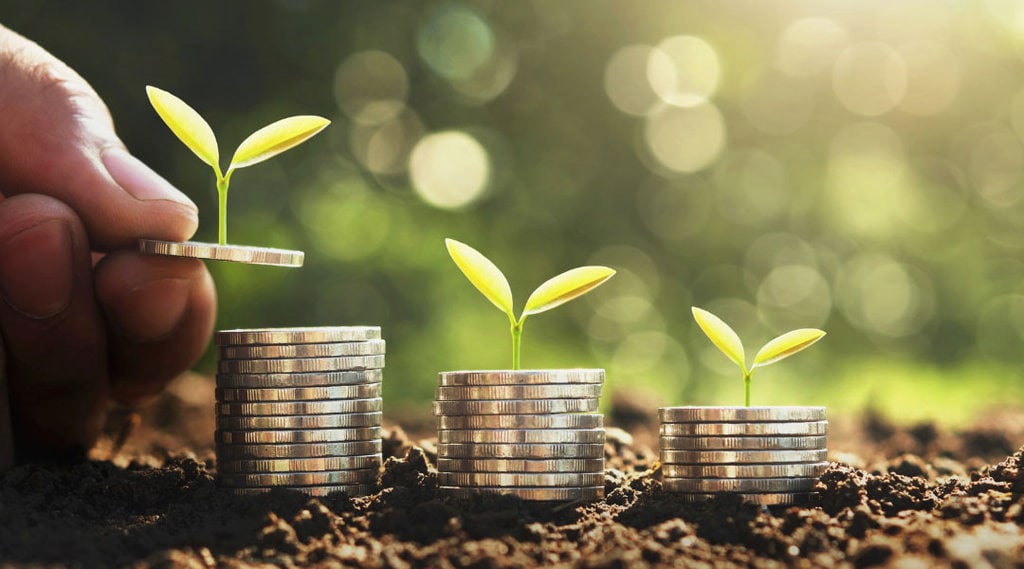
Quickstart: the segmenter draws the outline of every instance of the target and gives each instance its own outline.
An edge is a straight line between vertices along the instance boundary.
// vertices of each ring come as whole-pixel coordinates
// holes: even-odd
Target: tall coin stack
[[[362,496],[375,490],[381,459],[381,386],[385,349],[379,327],[317,327],[297,328],[230,330],[217,332],[218,360],[216,399],[217,430],[215,434],[219,484],[239,494],[258,494],[280,486],[318,496],[339,492]]]
[[[574,369],[570,370],[470,371],[440,373],[434,409],[438,425],[438,468],[440,489],[456,496],[490,493],[509,494],[531,501],[570,501],[601,498],[604,494],[603,478],[605,434],[602,415],[596,414],[604,380],[604,369]]]
[[[719,492],[739,493],[747,502],[761,505],[777,505],[799,503],[809,497],[817,479],[826,468],[826,442],[827,424],[825,407],[668,407],[659,409],[660,429],[660,446],[664,489],[681,493],[695,501],[704,500]]]

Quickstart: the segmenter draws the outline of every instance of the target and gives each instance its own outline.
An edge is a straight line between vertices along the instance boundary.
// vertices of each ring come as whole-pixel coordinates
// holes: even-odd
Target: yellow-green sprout
[[[748,368],[746,364],[744,349],[740,339],[734,330],[719,318],[710,312],[696,307],[692,307],[693,316],[700,328],[716,347],[741,368],[743,374],[745,393],[745,405],[750,406],[750,390],[752,375],[755,369],[774,363],[805,349],[822,338],[826,333],[822,330],[810,328],[793,330],[777,337],[765,344],[756,354],[752,365]]]
[[[452,259],[471,283],[492,303],[509,317],[512,339],[513,369],[518,370],[520,366],[521,340],[524,322],[527,316],[547,311],[582,295],[602,284],[615,274],[615,270],[601,266],[587,266],[575,268],[558,275],[541,284],[529,297],[520,316],[515,316],[512,293],[507,279],[496,265],[472,247],[452,239],[446,239],[446,247]]]
[[[282,119],[260,129],[249,136],[239,145],[226,171],[222,172],[217,141],[211,128],[198,112],[173,94],[148,85],[146,89],[150,101],[157,113],[175,135],[204,162],[212,168],[215,174],[218,194],[218,243],[224,246],[227,242],[227,195],[231,176],[235,170],[259,163],[300,144],[319,132],[329,124],[330,120],[317,116],[295,116]]]

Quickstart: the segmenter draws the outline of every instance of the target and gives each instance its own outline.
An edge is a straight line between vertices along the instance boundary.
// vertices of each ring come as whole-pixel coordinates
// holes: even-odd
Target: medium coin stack
[[[718,492],[739,493],[747,502],[761,505],[778,505],[798,503],[809,498],[816,481],[827,466],[826,451],[827,421],[825,407],[668,407],[659,409],[660,427],[660,447],[664,488],[669,491],[681,493],[696,501],[708,499]]]
[[[605,434],[602,415],[596,413],[604,379],[604,369],[573,369],[568,370],[474,371],[440,373],[434,409],[438,425],[438,468],[440,489],[453,495],[466,496],[482,493],[511,494],[530,501],[570,501],[601,498],[604,494],[604,450]]]
[[[217,430],[215,434],[219,484],[239,494],[256,494],[283,487],[318,496],[339,492],[362,496],[375,490],[381,459],[381,386],[385,349],[379,327],[314,327],[217,331],[218,363],[216,398]]]

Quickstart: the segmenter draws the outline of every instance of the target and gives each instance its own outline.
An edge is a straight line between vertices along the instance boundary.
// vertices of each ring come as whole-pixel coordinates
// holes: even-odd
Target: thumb
[[[131,246],[140,237],[180,241],[189,238],[197,228],[197,207],[187,197],[143,163],[129,154],[115,133],[109,111],[88,83],[75,72],[36,44],[0,25],[0,106],[4,119],[0,126],[0,193],[6,196],[22,193],[37,193],[51,196],[71,206],[83,221],[93,249],[107,250]]]

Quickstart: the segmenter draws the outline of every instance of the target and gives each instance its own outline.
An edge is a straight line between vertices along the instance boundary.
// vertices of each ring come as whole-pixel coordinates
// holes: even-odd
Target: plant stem
[[[744,372],[744,377],[745,401],[745,406],[748,407],[751,405],[751,384],[752,374],[748,372]]]
[[[224,178],[218,178],[217,184],[218,198],[218,241],[219,245],[227,245],[227,198],[229,181],[229,177]]]
[[[513,365],[512,370],[520,370],[521,352],[521,342],[523,327],[521,320],[520,322],[513,322],[511,326],[512,344]]]

